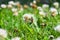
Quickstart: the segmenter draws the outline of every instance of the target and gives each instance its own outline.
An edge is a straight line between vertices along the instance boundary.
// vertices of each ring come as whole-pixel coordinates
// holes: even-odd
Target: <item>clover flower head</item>
[[[7,36],[7,31],[3,29],[0,29],[0,36],[4,38],[8,37]]]
[[[53,4],[57,9],[59,7],[59,3],[58,2],[54,2]]]
[[[9,1],[8,4],[13,5],[15,4],[14,1]]]
[[[1,4],[1,8],[6,8],[7,6],[5,4]]]
[[[17,8],[12,8],[12,10],[11,8],[12,12],[17,12]]]
[[[14,16],[18,16],[18,12],[14,12],[13,16],[14,14]]]
[[[50,6],[47,4],[43,4],[42,6],[43,10],[44,8],[48,8]]]
[[[51,11],[52,15],[56,16],[57,13],[58,15],[58,12],[56,8],[50,8],[50,13]]]
[[[60,25],[56,25],[58,26],[54,27],[54,30],[60,32]]]
[[[36,4],[36,0],[33,0],[33,3]]]
[[[21,3],[17,1],[18,2],[15,2],[16,5]]]
[[[60,37],[59,37],[57,38],[56,39],[56,40],[60,40]]]
[[[30,6],[34,5],[32,4],[34,3],[30,3]]]
[[[8,8],[12,8],[13,6],[10,4],[7,5]]]
[[[46,16],[46,13],[42,11],[40,11],[39,14],[44,17]]]
[[[20,37],[14,37],[16,38],[12,38],[11,40],[20,40]]]
[[[34,15],[32,14],[25,14],[24,13],[23,18],[24,21],[32,23],[36,21]]]
[[[40,11],[43,11],[42,7],[38,7],[36,8]]]

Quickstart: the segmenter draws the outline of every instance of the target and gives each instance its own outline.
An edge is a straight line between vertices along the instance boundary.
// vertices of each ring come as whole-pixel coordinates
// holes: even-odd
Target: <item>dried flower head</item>
[[[32,23],[36,22],[36,20],[33,14],[24,14],[23,16],[23,20],[26,22]]]
[[[27,9],[28,7],[28,5],[24,5],[24,8]]]
[[[15,2],[15,4],[19,9],[21,6],[21,4],[19,2]]]
[[[37,8],[37,5],[36,4],[32,4],[32,8]]]

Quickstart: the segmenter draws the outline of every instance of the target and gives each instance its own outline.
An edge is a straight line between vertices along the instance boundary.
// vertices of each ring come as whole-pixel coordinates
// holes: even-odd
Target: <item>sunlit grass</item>
[[[8,33],[8,37],[6,38],[6,40],[11,40],[11,38],[17,37],[17,36],[21,38],[21,40],[51,40],[49,38],[50,35],[53,35],[54,36],[54,38],[56,38],[60,36],[60,33],[54,30],[54,28],[56,25],[60,24],[60,8],[57,9],[59,14],[55,16],[52,16],[51,13],[49,10],[50,10],[50,8],[48,8],[46,10],[44,10],[48,15],[46,17],[44,17],[39,14],[39,10],[38,9],[34,9],[30,7],[28,9],[25,9],[23,11],[18,10],[18,15],[17,16],[13,15],[13,13],[11,9],[8,8],[0,8],[0,28],[7,30],[7,33]],[[37,23],[37,28],[36,25],[34,25],[34,23],[27,23],[23,21],[23,15],[27,13],[28,14],[28,13],[34,14],[35,18],[37,19],[37,22],[36,23]],[[38,28],[38,29],[37,29]]]

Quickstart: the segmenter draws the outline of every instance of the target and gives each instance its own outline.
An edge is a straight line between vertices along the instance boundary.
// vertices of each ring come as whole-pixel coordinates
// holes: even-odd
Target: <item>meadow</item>
[[[11,3],[7,5],[6,4],[2,4],[0,7],[0,40],[58,40],[58,37],[60,37],[60,7],[59,7],[57,2],[56,5],[54,5],[51,7],[50,8],[48,4],[43,4],[42,6],[38,6],[37,7],[36,2],[30,4],[30,6],[26,5],[22,5],[18,3],[20,2],[16,2],[16,4],[13,4],[13,2],[9,2]],[[6,30],[7,34],[6,36],[5,34],[5,33],[1,31],[1,29],[4,30]],[[6,37],[4,39],[4,34]],[[15,38],[16,37],[18,38]],[[13,39],[14,38],[16,39]],[[21,39],[18,39],[19,38]]]

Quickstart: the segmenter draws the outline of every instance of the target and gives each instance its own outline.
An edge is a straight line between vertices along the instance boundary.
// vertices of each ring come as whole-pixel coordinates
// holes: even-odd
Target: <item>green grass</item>
[[[8,36],[6,40],[9,40],[14,37],[18,37],[17,36],[21,38],[21,40],[50,40],[49,37],[51,35],[53,35],[55,38],[60,36],[60,33],[56,31],[53,29],[60,21],[60,14],[54,17],[50,15],[47,15],[47,17],[41,18],[41,17],[38,12],[40,12],[36,9],[30,9],[32,8],[26,9],[23,11],[22,12],[18,11],[19,13],[19,15],[17,16],[13,16],[13,11],[12,13],[11,9],[5,8],[7,9],[0,8],[0,28],[2,28],[6,30],[7,30],[8,34]],[[34,24],[28,24],[23,21],[22,16],[26,13],[30,13],[34,14],[37,20],[38,20],[37,23],[38,27],[37,25],[39,31],[38,32]],[[45,26],[40,25],[42,22],[46,24]],[[52,14],[48,11],[47,12],[48,14]],[[49,9],[48,8],[48,10],[49,10]],[[60,10],[59,9],[59,11],[60,11]]]

